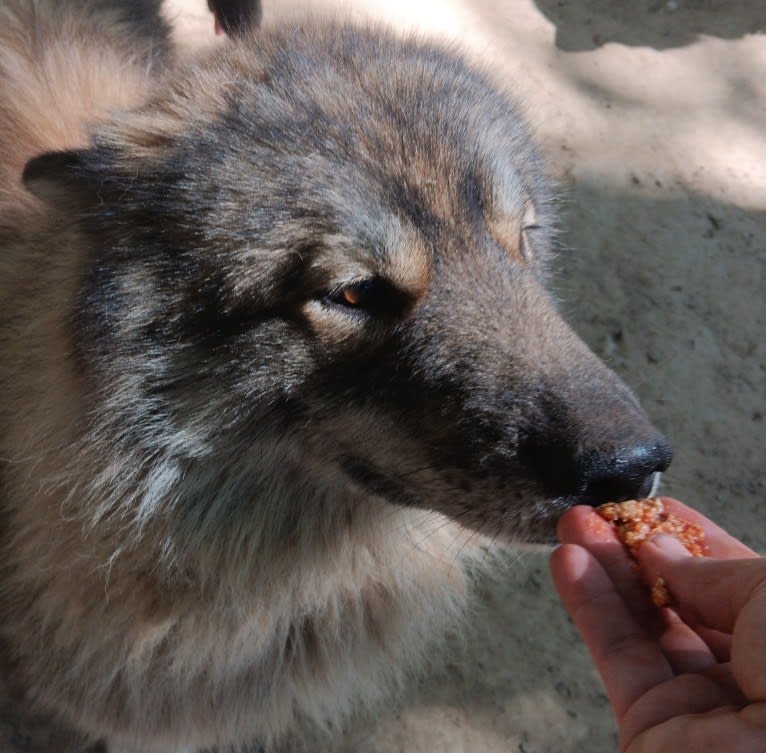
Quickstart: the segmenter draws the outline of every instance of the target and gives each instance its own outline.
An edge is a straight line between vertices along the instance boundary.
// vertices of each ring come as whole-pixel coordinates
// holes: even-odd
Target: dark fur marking
[[[374,468],[362,459],[346,456],[339,459],[339,464],[348,475],[364,489],[375,495],[382,497],[393,503],[405,506],[418,506],[418,500],[405,489],[404,485],[389,477],[384,473]]]

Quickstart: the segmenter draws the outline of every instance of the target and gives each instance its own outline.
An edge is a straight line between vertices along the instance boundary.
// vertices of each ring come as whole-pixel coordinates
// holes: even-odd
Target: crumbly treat
[[[707,555],[704,531],[699,525],[688,522],[666,511],[662,502],[658,497],[653,499],[631,500],[619,503],[608,503],[596,508],[596,512],[605,520],[613,525],[621,542],[626,546],[630,554],[635,557],[639,545],[651,536],[661,533],[670,535],[683,544],[693,556],[700,557]],[[657,606],[667,606],[673,602],[664,579],[660,576],[651,589],[652,602]]]
[[[658,607],[663,607],[672,605],[674,601],[667,586],[667,584],[664,578],[660,576],[656,580],[650,589],[650,593],[653,604]]]

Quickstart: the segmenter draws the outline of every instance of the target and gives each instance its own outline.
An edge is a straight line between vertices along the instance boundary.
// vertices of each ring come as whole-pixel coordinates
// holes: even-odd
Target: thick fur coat
[[[628,391],[562,322],[546,289],[555,231],[551,198],[538,158],[513,104],[481,73],[441,48],[382,33],[319,23],[248,35],[179,71],[154,2],[1,0],[0,19],[0,631],[15,685],[30,700],[118,750],[159,751],[295,747],[296,731],[307,726],[334,729],[357,708],[378,702],[460,614],[466,587],[465,567],[493,537],[549,540],[559,512],[575,502],[634,496],[669,462],[669,452]]]

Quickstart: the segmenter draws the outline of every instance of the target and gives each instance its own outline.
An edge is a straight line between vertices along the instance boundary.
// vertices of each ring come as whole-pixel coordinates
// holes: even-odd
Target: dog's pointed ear
[[[208,6],[215,16],[216,30],[222,31],[231,37],[240,36],[260,25],[262,10],[260,0],[208,0]]]
[[[93,177],[86,167],[87,150],[70,150],[44,153],[29,160],[22,173],[22,181],[26,189],[46,204],[62,209],[81,209],[86,207],[93,201],[95,190]]]

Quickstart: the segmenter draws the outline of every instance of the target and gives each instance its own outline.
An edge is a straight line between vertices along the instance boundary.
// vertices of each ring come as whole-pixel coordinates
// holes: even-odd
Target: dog
[[[558,516],[569,507],[645,495],[672,453],[628,389],[566,326],[548,289],[555,249],[556,204],[539,156],[511,96],[453,51],[386,32],[319,21],[248,33],[185,65],[175,64],[157,2],[4,0],[0,4],[0,479],[0,633],[13,684],[28,701],[116,751],[298,750],[305,729],[337,730],[351,714],[380,702],[419,663],[437,636],[460,620],[470,563],[481,561],[493,539],[551,542]]]
[[[217,34],[226,34],[230,36],[235,36],[241,32],[245,33],[249,30],[259,26],[262,15],[262,8],[260,0],[208,0],[208,7],[215,19],[215,30]]]

